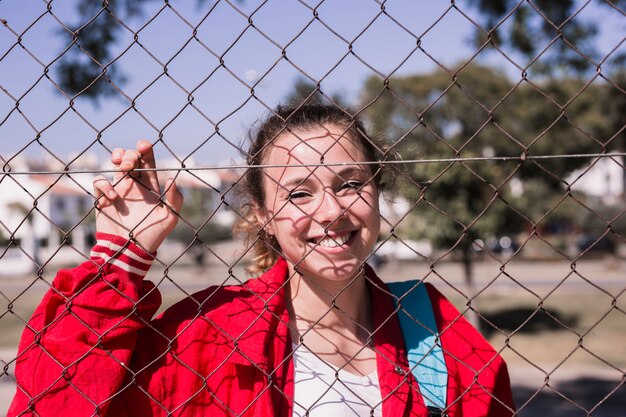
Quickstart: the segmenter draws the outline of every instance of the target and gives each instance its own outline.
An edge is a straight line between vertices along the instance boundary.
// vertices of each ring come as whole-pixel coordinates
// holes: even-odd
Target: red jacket
[[[142,280],[151,263],[151,256],[122,238],[99,234],[91,260],[72,270],[61,270],[24,331],[16,363],[17,392],[7,416],[125,416],[227,416],[234,415],[291,417],[294,388],[288,313],[285,304],[284,284],[288,273],[287,262],[280,259],[273,268],[260,277],[237,286],[210,287],[183,300],[152,321],[161,299],[153,283]],[[514,414],[508,375],[504,362],[482,337],[438,291],[428,285],[449,374],[447,414],[451,417],[505,417]],[[392,299],[382,281],[368,268],[367,272],[375,330],[374,340],[384,416],[426,416],[425,407],[416,382],[409,371],[400,328]]]

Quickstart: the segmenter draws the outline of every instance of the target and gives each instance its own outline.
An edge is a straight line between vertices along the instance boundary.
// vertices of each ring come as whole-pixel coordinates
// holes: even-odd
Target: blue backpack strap
[[[427,407],[446,409],[448,373],[441,345],[431,302],[425,285],[421,282],[414,281],[386,283],[394,296],[394,302],[399,309],[398,316],[401,327],[408,356],[408,360],[411,370],[417,381],[425,403]]]

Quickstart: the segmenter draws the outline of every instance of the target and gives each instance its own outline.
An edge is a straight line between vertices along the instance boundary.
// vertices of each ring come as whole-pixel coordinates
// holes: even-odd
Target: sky
[[[470,40],[475,26],[469,19],[478,16],[461,1],[455,2],[463,14],[446,1],[390,0],[383,4],[388,15],[381,14],[381,5],[375,0],[325,0],[316,10],[320,22],[313,19],[313,1],[277,0],[239,2],[179,0],[148,2],[143,15],[124,22],[129,28],[115,46],[117,65],[128,80],[120,88],[131,101],[120,94],[94,102],[79,97],[71,103],[43,74],[45,69],[52,80],[57,79],[58,57],[67,46],[67,39],[62,36],[63,24],[70,26],[86,21],[86,17],[77,15],[74,0],[0,0],[0,17],[7,23],[0,28],[0,155],[5,162],[17,154],[52,155],[66,162],[86,149],[106,159],[106,148],[131,147],[140,139],[163,140],[156,148],[157,158],[168,159],[174,154],[180,161],[193,156],[199,165],[231,164],[239,158],[237,148],[241,146],[251,125],[284,99],[298,78],[320,79],[323,92],[342,95],[351,103],[358,103],[360,88],[368,77],[425,73],[443,65],[450,67],[476,54]],[[625,25],[623,15],[592,3],[581,12],[579,18],[602,22],[598,48],[605,53],[622,44]],[[519,77],[520,70],[499,55],[480,54],[477,59],[500,68],[512,77]],[[427,54],[416,49],[416,35]]]

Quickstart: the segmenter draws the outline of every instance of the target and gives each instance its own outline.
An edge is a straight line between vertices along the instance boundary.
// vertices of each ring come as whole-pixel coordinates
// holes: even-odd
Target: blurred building
[[[598,158],[588,165],[571,173],[565,180],[572,185],[572,190],[578,191],[590,196],[598,198],[604,205],[612,205],[616,204],[624,198],[625,176],[624,162],[622,156],[614,155],[614,156]]]
[[[47,259],[49,253],[56,252],[63,242],[73,245],[74,252],[88,253],[92,243],[95,229],[93,218],[89,213],[95,201],[88,192],[92,187],[92,174],[73,174],[69,176],[57,174],[21,174],[4,177],[0,184],[0,218],[2,222],[0,229],[0,236],[5,243],[12,238],[15,244],[9,245],[9,250],[0,260],[5,275],[28,271],[28,269],[36,269],[43,259]]]

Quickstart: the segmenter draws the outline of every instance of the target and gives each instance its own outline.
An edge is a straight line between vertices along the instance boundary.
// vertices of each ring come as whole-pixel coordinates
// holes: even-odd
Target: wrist
[[[146,275],[156,256],[156,252],[150,253],[131,240],[124,237],[100,232],[96,232],[96,239],[97,241],[91,252],[91,260],[96,262],[101,265],[111,265],[128,273],[137,277],[142,278]]]

